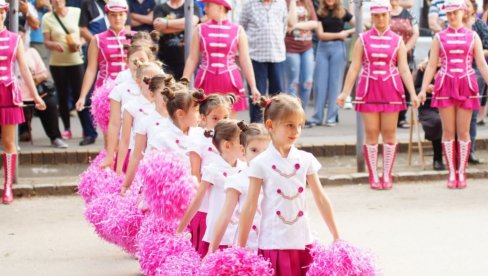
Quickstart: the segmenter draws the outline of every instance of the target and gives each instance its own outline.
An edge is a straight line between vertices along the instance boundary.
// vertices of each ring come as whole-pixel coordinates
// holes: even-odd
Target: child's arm
[[[320,212],[322,217],[326,223],[333,237],[334,241],[340,239],[339,235],[334,218],[332,206],[321,185],[318,177],[317,172],[313,174],[307,175],[307,182],[310,186],[315,202]]]
[[[121,107],[120,102],[110,99],[110,117],[107,134],[107,156],[100,166],[102,168],[108,167],[111,169],[113,168],[114,154],[117,147],[118,142],[118,138],[121,124],[121,117],[120,119]]]
[[[204,181],[202,181],[199,186],[196,195],[190,204],[181,221],[180,222],[176,231],[177,234],[182,233],[187,227],[191,220],[197,212],[204,198],[205,194],[210,186],[212,184],[211,183]]]
[[[128,150],[131,132],[132,125],[134,120],[133,116],[126,110],[125,110],[123,115],[122,128],[122,133],[120,141],[119,146],[117,157],[117,164],[116,173],[121,175],[123,166]]]
[[[143,154],[146,148],[147,140],[147,135],[137,134],[136,133],[134,151],[131,155],[129,161],[126,173],[122,187],[121,194],[125,194],[131,185],[137,171],[138,166],[143,157]]]
[[[201,180],[201,159],[200,155],[196,152],[194,151],[190,151],[189,155],[191,167],[191,174],[197,178],[199,183]]]
[[[250,177],[250,182],[249,186],[248,197],[242,210],[239,222],[239,228],[238,236],[237,245],[241,247],[245,247],[247,243],[248,236],[252,225],[255,213],[256,213],[259,196],[263,180],[255,177]]]
[[[216,223],[214,234],[211,240],[209,248],[208,253],[214,253],[218,248],[226,231],[228,225],[231,219],[239,199],[240,193],[236,189],[228,188],[226,194],[226,200],[224,206]]]

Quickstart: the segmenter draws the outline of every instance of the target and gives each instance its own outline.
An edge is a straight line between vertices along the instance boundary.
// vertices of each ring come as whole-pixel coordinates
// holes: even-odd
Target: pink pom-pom
[[[325,245],[314,244],[310,251],[313,261],[307,273],[308,276],[336,276],[340,275],[349,276],[368,276],[379,275],[379,270],[376,265],[375,256],[368,250],[360,249],[345,241],[340,240],[335,242],[331,245],[323,246]]]
[[[273,275],[273,270],[270,262],[250,251],[243,248],[239,248],[228,248],[214,253],[207,256],[202,263],[200,271],[202,276],[229,275]]]
[[[109,203],[109,209],[106,213],[106,217],[95,225],[98,233],[102,233],[101,237],[105,238],[108,237],[109,241],[113,241],[128,253],[135,255],[136,251],[136,236],[144,219],[144,215],[142,210],[137,207],[140,200],[138,195],[128,194],[125,197],[118,194],[112,194],[104,198],[105,202],[100,198],[90,203],[87,212],[89,212],[93,204],[98,204],[102,205],[106,202]]]
[[[103,239],[110,243],[117,244],[117,240],[111,235],[107,232],[104,226],[104,222],[109,216],[110,210],[114,209],[116,205],[116,199],[113,195],[107,194],[93,200],[89,203],[87,205],[85,209],[84,215],[87,221],[93,225],[97,234]]]
[[[170,152],[153,151],[147,154],[140,164],[138,170],[138,175],[144,184],[143,189],[144,198],[151,212],[169,220],[179,220],[183,215],[196,192],[196,184],[187,165],[183,164],[178,156]]]
[[[190,241],[181,236],[176,236],[166,233],[161,233],[148,236],[139,243],[138,254],[137,256],[143,273],[145,275],[198,275],[200,260],[199,256],[193,248]]]
[[[105,84],[94,90],[91,99],[91,113],[94,123],[100,127],[105,134],[107,132],[110,116],[110,100],[109,95],[112,90],[114,86],[114,82],[109,80],[104,83]]]
[[[102,151],[91,163],[87,170],[80,175],[80,179],[78,185],[78,192],[83,199],[87,203],[91,202],[93,199],[105,194],[111,194],[120,192],[120,188],[123,181],[123,177],[117,176],[115,172],[109,169],[101,169],[99,165],[103,160],[106,156],[106,152]]]

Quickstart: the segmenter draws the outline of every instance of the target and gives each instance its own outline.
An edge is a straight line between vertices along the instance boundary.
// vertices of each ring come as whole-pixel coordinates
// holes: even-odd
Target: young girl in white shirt
[[[142,97],[128,103],[124,104],[124,109],[121,134],[117,156],[116,172],[119,174],[126,171],[128,160],[130,153],[134,146],[134,137],[135,135],[133,129],[138,127],[146,121],[150,113],[155,109],[154,98],[154,94],[150,92],[148,85],[142,80],[145,78],[151,78],[156,75],[163,74],[160,63],[152,62],[147,63],[139,63],[136,73],[136,81],[141,92]]]
[[[202,202],[207,191],[211,186],[209,197],[209,206],[206,221],[206,229],[201,246],[199,248],[198,252],[202,257],[206,255],[211,238],[213,234],[215,223],[222,207],[222,203],[225,199],[224,185],[227,178],[237,173],[246,166],[244,162],[240,161],[242,154],[242,147],[240,144],[240,135],[241,131],[236,120],[230,120],[226,119],[218,122],[213,131],[209,130],[205,131],[206,136],[212,136],[212,141],[219,153],[220,158],[216,158],[213,163],[203,168],[202,179],[196,195],[190,204],[175,233],[182,233],[187,227],[191,219],[196,213]],[[234,242],[222,243],[223,246],[230,246]]]
[[[218,249],[224,237],[228,237],[234,240],[237,234],[237,224],[245,202],[248,195],[249,181],[249,169],[247,167],[233,176],[227,178],[225,185],[226,199],[223,207],[216,224],[212,239],[211,240],[208,253],[213,253]],[[263,124],[252,124],[248,125],[242,122],[239,125],[241,131],[240,142],[243,147],[246,160],[249,164],[251,161],[268,147],[270,140],[268,132]],[[260,228],[261,211],[260,207],[260,200],[255,214],[246,247],[257,251],[258,239]],[[262,199],[262,194],[259,198]]]
[[[258,253],[270,261],[276,275],[305,275],[307,268],[312,260],[308,250],[313,242],[306,207],[305,189],[308,182],[316,204],[334,239],[339,239],[331,204],[324,192],[320,183],[317,173],[321,166],[317,160],[312,154],[297,149],[294,145],[300,135],[305,118],[305,114],[298,99],[288,95],[280,94],[269,99],[262,97],[260,103],[264,110],[264,123],[270,134],[272,142],[266,150],[250,162],[249,173],[250,181],[248,195],[239,220],[238,245],[242,247],[246,245],[256,211],[261,188],[263,189],[262,214],[258,245]]]
[[[107,167],[115,169],[114,162],[114,158],[120,135],[121,121],[124,110],[124,105],[137,99],[142,95],[136,81],[136,72],[138,63],[146,63],[154,59],[151,48],[138,44],[134,44],[128,48],[128,69],[129,73],[128,78],[124,77],[119,79],[119,77],[124,71],[119,74],[116,80],[120,80],[120,84],[116,85],[109,95],[110,101],[110,115],[107,133],[107,143],[106,148],[107,152],[107,156],[100,166],[103,168]]]
[[[203,129],[212,130],[214,129],[216,124],[223,119],[229,118],[232,109],[232,105],[237,101],[235,95],[231,94],[225,96],[218,94],[210,94],[201,102],[199,110],[201,117],[200,125]],[[198,180],[200,182],[203,167],[207,166],[213,162],[216,158],[220,158],[218,150],[215,147],[212,142],[212,137],[208,138],[204,136],[202,131],[201,138],[194,143],[191,148],[189,154],[192,173]],[[194,248],[198,252],[200,246],[206,229],[206,219],[208,207],[208,199],[209,193],[208,190],[198,211],[192,219],[189,226],[192,237],[191,241]]]
[[[120,193],[124,194],[129,186],[130,186],[136,174],[140,161],[143,159],[144,153],[152,149],[160,133],[164,131],[167,125],[170,123],[168,113],[166,106],[167,102],[167,98],[163,95],[162,91],[166,86],[175,91],[185,88],[183,86],[176,82],[172,75],[166,74],[161,74],[150,78],[145,78],[144,81],[148,86],[155,100],[155,109],[150,114],[145,123],[142,124],[134,129],[135,135],[135,143],[133,153],[131,153],[123,185]]]

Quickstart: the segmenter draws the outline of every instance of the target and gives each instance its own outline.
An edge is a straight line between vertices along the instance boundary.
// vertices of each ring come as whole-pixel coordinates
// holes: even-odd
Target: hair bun
[[[134,35],[131,33],[126,33],[125,35],[126,39],[131,40],[133,39]]]
[[[241,131],[244,132],[248,131],[249,129],[249,127],[247,123],[246,124],[244,120],[240,121],[237,124]]]
[[[267,97],[263,96],[262,95],[259,99],[259,106],[262,108],[264,108],[268,106],[269,102],[271,99]]]
[[[237,96],[235,94],[231,93],[230,93],[226,96],[231,105],[235,104],[237,101]]]
[[[154,30],[150,32],[150,35],[153,41],[154,40],[156,42],[158,42],[160,39],[160,33],[158,31]]]
[[[145,78],[144,76],[143,81],[146,85],[150,85],[152,78],[146,77]]]
[[[199,89],[194,91],[193,90],[192,95],[193,99],[197,101],[197,102],[201,102],[206,99],[204,91],[201,89]]]
[[[205,130],[204,132],[204,136],[207,138],[213,138],[214,136],[214,130]]]
[[[176,94],[172,89],[168,87],[164,87],[161,93],[163,94],[163,96],[167,97],[168,100],[172,100],[174,99]]]

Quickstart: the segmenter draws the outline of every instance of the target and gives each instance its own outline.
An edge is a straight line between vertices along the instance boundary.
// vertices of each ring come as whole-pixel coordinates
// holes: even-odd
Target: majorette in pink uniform
[[[99,49],[98,62],[98,69],[99,69],[95,85],[95,89],[99,88],[109,80],[115,80],[119,72],[125,70],[127,66],[126,59],[127,53],[123,46],[125,44],[129,44],[130,40],[125,37],[126,34],[131,32],[124,29],[118,33],[116,33],[111,29],[108,30],[99,34],[95,35],[96,42]]]
[[[436,34],[436,38],[440,43],[440,47],[439,55],[441,62],[441,67],[436,76],[434,88],[432,95],[431,106],[441,108],[456,106],[464,109],[477,110],[481,107],[478,94],[479,90],[474,69],[472,68],[474,49],[474,38],[476,34],[472,30],[462,27],[456,30],[450,26],[448,28]]]
[[[375,27],[363,33],[359,37],[364,49],[362,60],[362,69],[356,92],[356,102],[355,110],[359,112],[398,112],[406,109],[404,88],[402,82],[397,66],[397,55],[400,44],[402,38],[388,28],[382,35]]]
[[[24,122],[24,115],[22,107],[22,97],[21,90],[18,88],[14,74],[15,70],[14,69],[18,44],[20,40],[18,35],[9,31],[5,28],[0,31],[0,125],[17,124]]]
[[[206,94],[215,93],[226,94],[231,92],[238,96],[238,100],[233,106],[233,111],[241,111],[248,108],[239,67],[235,63],[239,40],[240,29],[239,25],[232,23],[228,20],[224,20],[220,22],[211,19],[210,21],[199,25],[200,41],[201,61],[195,81],[195,87],[204,90]]]

